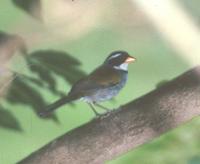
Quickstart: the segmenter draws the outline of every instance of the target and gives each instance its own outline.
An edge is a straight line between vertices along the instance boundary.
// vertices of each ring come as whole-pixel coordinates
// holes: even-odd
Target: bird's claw
[[[110,110],[106,112],[101,114],[97,113],[95,118],[98,119],[98,118],[102,119],[108,117],[113,111],[114,110]]]

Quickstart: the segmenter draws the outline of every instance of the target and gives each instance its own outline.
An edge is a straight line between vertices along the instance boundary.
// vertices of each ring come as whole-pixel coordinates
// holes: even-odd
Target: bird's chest
[[[84,100],[88,102],[99,102],[108,100],[112,98],[118,94],[119,92],[124,86],[127,80],[127,73],[123,73],[125,74],[122,74],[122,77],[119,83],[115,85],[114,85],[104,88],[98,90],[89,96],[84,97]]]

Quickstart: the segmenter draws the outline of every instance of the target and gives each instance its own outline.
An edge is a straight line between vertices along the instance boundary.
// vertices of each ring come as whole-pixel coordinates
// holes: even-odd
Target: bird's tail
[[[42,117],[45,117],[52,113],[53,111],[57,109],[61,106],[65,104],[73,101],[74,100],[76,99],[68,96],[64,96],[66,97],[63,97],[53,103],[48,106],[47,107],[45,111],[43,111],[40,113],[38,114]]]

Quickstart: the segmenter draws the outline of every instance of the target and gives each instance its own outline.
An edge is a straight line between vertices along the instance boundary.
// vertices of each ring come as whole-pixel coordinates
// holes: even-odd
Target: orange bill
[[[125,63],[130,63],[136,60],[137,59],[131,56],[129,56],[125,61]]]

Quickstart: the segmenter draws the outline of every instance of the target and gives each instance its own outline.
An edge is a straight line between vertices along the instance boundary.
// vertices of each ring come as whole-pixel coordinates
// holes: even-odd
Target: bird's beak
[[[137,59],[131,56],[129,56],[125,61],[125,63],[130,63],[136,60]]]

